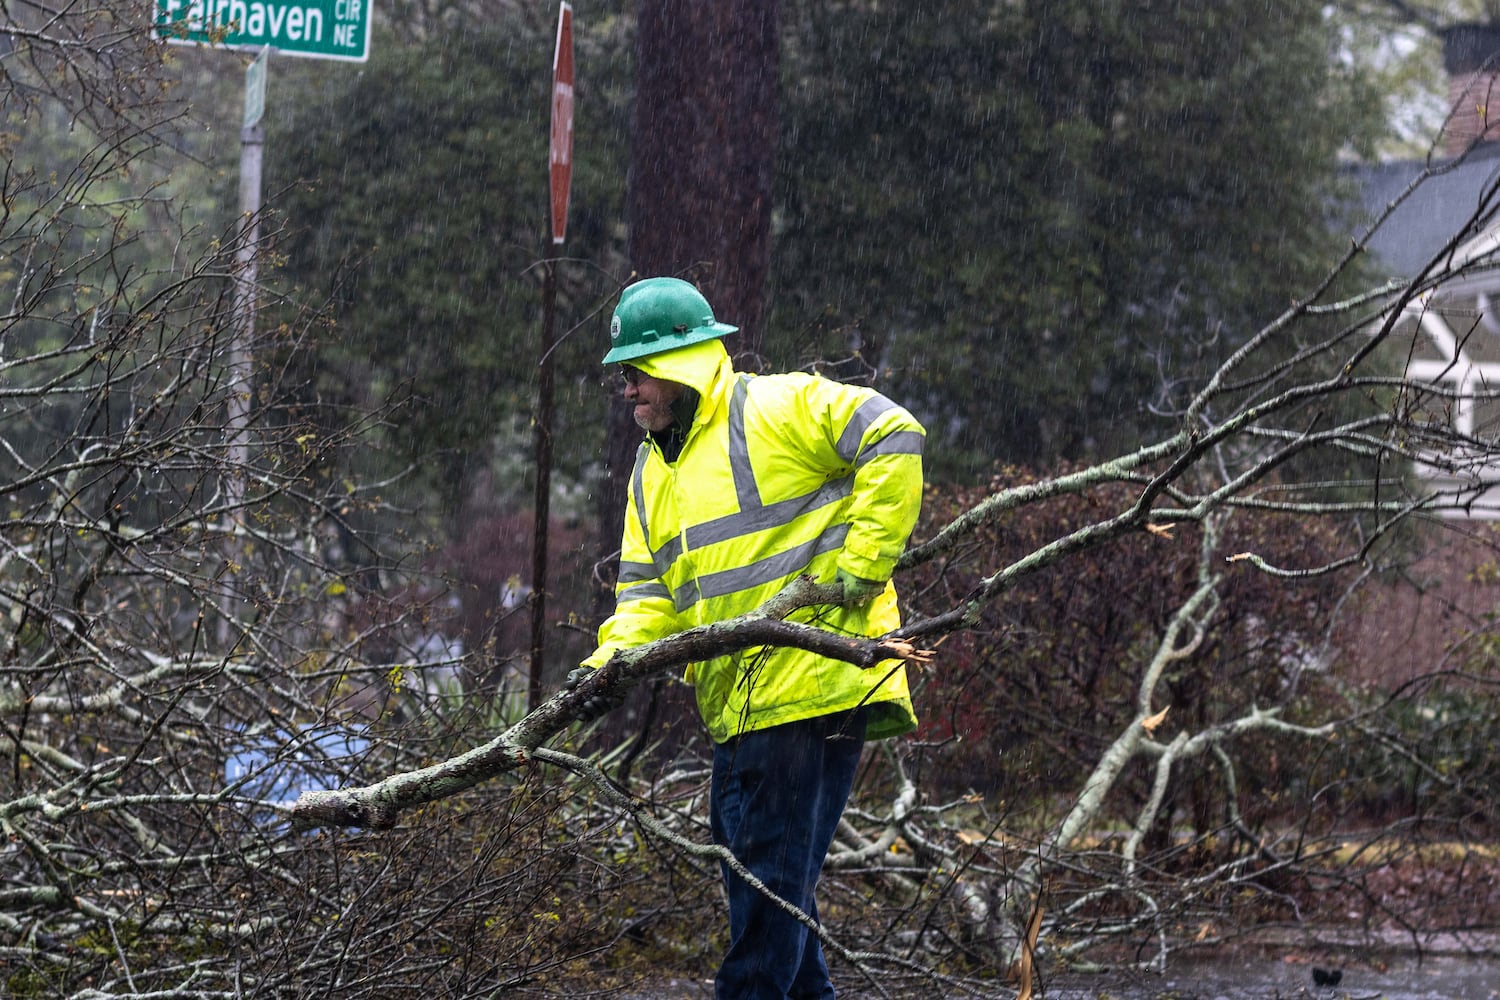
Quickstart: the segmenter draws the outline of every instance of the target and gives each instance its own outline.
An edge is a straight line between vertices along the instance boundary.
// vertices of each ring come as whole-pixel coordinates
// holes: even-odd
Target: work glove
[[[577,714],[579,720],[585,722],[593,721],[607,714],[620,706],[625,701],[626,691],[623,686],[616,684],[612,688],[596,692],[583,702]],[[565,680],[565,689],[572,690],[595,673],[595,668],[580,666],[569,672]]]
[[[861,605],[869,602],[884,590],[885,582],[869,580],[855,576],[842,569],[837,569],[834,582],[842,588],[842,603],[846,605]]]

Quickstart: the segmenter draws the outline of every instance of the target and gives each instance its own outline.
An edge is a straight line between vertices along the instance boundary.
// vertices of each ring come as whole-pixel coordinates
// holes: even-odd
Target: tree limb
[[[801,577],[756,610],[734,618],[690,629],[637,648],[617,651],[611,659],[576,687],[558,693],[490,742],[420,770],[398,773],[365,787],[304,793],[290,808],[291,821],[297,829],[324,826],[390,828],[401,811],[451,795],[529,763],[536,749],[576,720],[582,707],[594,694],[614,688],[632,686],[643,678],[693,662],[756,646],[773,645],[797,648],[867,668],[895,659],[922,659],[926,654],[905,642],[848,636],[781,619],[799,608],[841,601],[842,588]]]

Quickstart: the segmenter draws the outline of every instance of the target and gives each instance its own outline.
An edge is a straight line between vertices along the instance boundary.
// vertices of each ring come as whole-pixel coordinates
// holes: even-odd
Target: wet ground
[[[1354,965],[1341,958],[1324,959],[1318,964],[1267,957],[1236,961],[1178,962],[1163,975],[1135,974],[1068,975],[1052,977],[1038,986],[1037,997],[1050,1000],[1284,1000],[1500,1000],[1500,957],[1427,956],[1420,962],[1411,956],[1389,957]]]
[[[1068,973],[1043,976],[1035,985],[1034,1000],[1500,1000],[1500,952],[1452,953],[1370,952],[1364,949],[1320,949],[1318,959],[1303,950],[1279,955],[1273,950],[1236,958],[1177,959],[1164,974],[1145,972]],[[621,1000],[708,1000],[713,996],[712,981],[677,979],[615,995]],[[874,993],[862,993],[846,986],[839,994],[841,1000],[863,1000]],[[1014,998],[1014,991],[996,990],[996,998]],[[948,1000],[935,993],[932,1000]],[[952,993],[951,997],[975,995]]]

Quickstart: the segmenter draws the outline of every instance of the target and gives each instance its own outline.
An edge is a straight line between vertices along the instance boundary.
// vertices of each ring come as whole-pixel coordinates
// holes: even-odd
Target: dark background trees
[[[1132,6],[794,4],[645,6],[581,12],[576,175],[568,254],[592,263],[564,269],[563,327],[590,316],[631,273],[693,271],[722,317],[746,328],[734,346],[761,353],[776,370],[827,362],[836,376],[872,379],[917,410],[929,426],[929,474],[966,477],[1000,462],[1105,454],[1167,424],[1182,393],[1326,266],[1345,238],[1324,225],[1339,190],[1338,157],[1370,147],[1381,107],[1359,75],[1329,57],[1330,27],[1312,3],[1272,12],[1254,1],[1138,18]],[[551,24],[501,7],[503,24],[456,9],[450,31],[377,47],[371,73],[318,76],[319,100],[296,103],[273,130],[271,169],[296,235],[284,245],[293,282],[340,299],[342,357],[324,353],[323,392],[351,400],[410,390],[415,406],[393,431],[440,485],[441,510],[460,510],[478,494],[512,510],[524,505],[522,446],[538,312],[542,178],[536,171]],[[553,359],[562,375],[558,455],[563,481],[594,492],[598,557],[611,549],[637,432],[596,386],[601,323],[578,328]]]
[[[526,438],[545,216],[545,75],[553,14],[517,5],[420,3],[393,7],[364,69],[273,60],[264,318],[249,384],[228,363],[234,224],[228,195],[238,94],[209,53],[162,52],[136,22],[84,7],[9,37],[3,77],[8,151],[0,274],[7,292],[0,388],[0,612],[0,819],[7,831],[0,939],[5,989],[18,994],[486,995],[513,986],[566,996],[670,971],[701,977],[719,949],[715,861],[703,855],[701,745],[687,738],[630,765],[607,739],[600,759],[616,783],[574,781],[571,734],[525,768],[396,816],[394,830],[292,832],[284,797],[316,784],[355,785],[433,765],[509,731],[516,705],[466,682],[493,673],[497,610],[525,556]],[[1391,859],[1411,863],[1481,922],[1495,912],[1461,839],[1491,832],[1493,646],[1482,626],[1429,674],[1385,684],[1339,629],[1357,607],[1345,575],[1377,569],[1414,447],[1455,443],[1411,415],[1444,402],[1390,376],[1362,346],[1379,299],[1291,312],[1185,426],[1164,417],[1208,365],[1312,287],[1336,154],[1357,136],[1359,80],[1327,65],[1328,39],[1310,8],[1149,11],[1121,5],[952,5],[931,14],[859,4],[784,6],[768,351],[776,368],[815,363],[877,383],[928,412],[936,470],[921,540],[948,537],[901,578],[913,629],[979,602],[974,627],[943,639],[921,681],[923,733],[873,750],[829,873],[827,919],[844,985],[930,998],[946,981],[996,993],[1026,888],[1044,887],[1047,949],[1130,961],[1338,900],[1371,926],[1424,920],[1423,901],[1386,893]],[[587,646],[588,489],[597,482],[605,393],[595,369],[612,294],[628,272],[636,22],[623,6],[580,12],[579,162],[563,287],[561,516],[576,515],[574,646]],[[1122,450],[1154,425],[1183,436],[1135,463],[1054,465],[1057,455]],[[243,459],[225,447],[229,400],[254,396],[253,446]],[[455,646],[453,592],[481,617]],[[1142,737],[1141,687],[1169,714]],[[1037,470],[960,474],[1035,453]],[[1364,382],[1324,379],[1350,361]]]
[[[1139,19],[1130,4],[990,8],[957,1],[938,5],[715,5],[713,12],[648,2],[637,25],[610,7],[580,18],[579,168],[568,251],[618,273],[695,271],[722,316],[745,327],[742,345],[781,369],[859,354],[931,424],[932,467],[941,474],[979,471],[996,458],[1026,461],[1092,454],[1136,440],[1192,379],[1285,302],[1285,288],[1307,284],[1343,245],[1322,212],[1339,193],[1338,157],[1368,150],[1379,132],[1381,103],[1358,74],[1329,57],[1330,29],[1316,4],[1271,11],[1253,1]],[[317,193],[290,192],[289,216],[326,234],[315,255],[290,246],[293,273],[322,288],[342,278],[348,295],[392,307],[379,326],[399,333],[358,362],[389,366],[396,384],[421,361],[425,407],[406,431],[418,450],[457,455],[454,435],[484,432],[457,401],[486,398],[473,381],[517,386],[520,396],[494,402],[502,413],[525,408],[525,391],[510,373],[537,310],[525,265],[534,258],[541,179],[525,169],[544,139],[525,124],[545,83],[548,29],[515,16],[493,37],[473,18],[462,32],[376,50],[378,73],[322,77],[324,94],[287,115],[276,178],[318,178]],[[446,327],[463,339],[488,326],[500,331],[467,349],[422,342],[405,331]],[[598,280],[564,309],[582,316],[613,288]],[[621,424],[606,465],[626,463],[633,440]],[[564,375],[588,369],[589,347],[558,357]],[[404,205],[401,213],[368,213],[366,195]],[[481,116],[488,129],[438,128]],[[956,372],[988,374],[982,391]],[[578,425],[597,425],[597,411],[578,414]],[[513,197],[494,197],[496,176]],[[597,328],[575,335],[598,345]],[[779,90],[765,73],[779,65]]]
[[[542,18],[500,22],[470,18],[404,45],[387,36],[377,48],[376,71],[332,76],[326,68],[288,68],[287,90],[321,89],[318,101],[290,101],[272,127],[271,187],[285,191],[278,204],[288,234],[277,245],[287,262],[285,283],[297,302],[330,302],[338,329],[326,348],[301,360],[308,388],[328,409],[360,412],[371,405],[402,404],[402,415],[379,434],[388,447],[370,452],[367,474],[391,480],[388,494],[421,516],[405,526],[433,547],[431,567],[451,576],[461,603],[464,639],[488,664],[477,674],[496,684],[507,659],[526,646],[521,610],[529,588],[529,529],[523,516],[532,495],[531,425],[542,318],[542,254],[547,253],[546,114],[554,25]],[[601,475],[599,431],[610,399],[600,382],[597,349],[622,267],[622,186],[616,169],[627,149],[621,125],[630,55],[619,32],[598,29],[580,36],[578,58],[601,71],[580,73],[575,130],[578,133],[566,255],[557,270],[563,330],[597,312],[560,344],[549,361],[558,373],[555,476],[564,485],[553,505],[561,545],[580,521],[593,522],[585,486]],[[588,614],[592,557],[575,529],[554,563],[555,615]],[[577,642],[559,644],[565,655],[580,656]]]
[[[844,356],[853,337],[896,393],[928,420],[934,468],[941,474],[973,474],[1000,460],[1030,462],[1108,452],[1162,426],[1160,415],[1177,395],[1320,273],[1343,242],[1320,210],[1338,195],[1334,167],[1342,153],[1366,150],[1380,126],[1380,104],[1361,79],[1329,58],[1330,30],[1316,4],[1230,3],[1156,11],[1133,3],[863,5],[789,4],[782,157],[778,178],[779,231],[770,353],[782,363]]]
[[[541,309],[539,258],[547,218],[546,177],[533,168],[546,153],[546,119],[551,25],[475,25],[401,46],[387,39],[375,71],[332,76],[321,68],[319,101],[289,100],[272,128],[269,174],[290,231],[277,247],[287,258],[286,278],[299,297],[332,301],[342,328],[336,344],[316,358],[319,393],[348,405],[393,399],[411,400],[410,416],[391,429],[392,442],[403,455],[424,457],[422,489],[434,490],[448,511],[463,503],[490,466],[527,439]],[[599,273],[618,262],[621,191],[614,169],[625,148],[610,113],[623,79],[618,71],[580,80],[577,130],[587,139],[578,143],[567,247],[586,263],[564,272],[560,301],[568,316],[584,314],[615,288],[612,275]],[[604,397],[591,361],[597,325],[562,343],[554,362],[563,376],[558,435],[573,444],[558,451],[566,474],[577,481],[591,460],[583,429],[598,426]],[[585,56],[606,67],[622,53],[585,42]],[[289,66],[286,89],[314,85],[311,71]],[[513,501],[528,494],[520,481],[485,486]],[[529,456],[515,453],[511,475],[522,478]]]

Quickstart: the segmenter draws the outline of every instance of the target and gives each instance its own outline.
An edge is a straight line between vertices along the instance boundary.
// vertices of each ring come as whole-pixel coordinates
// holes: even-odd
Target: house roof
[[[1500,177],[1500,141],[1479,145],[1465,157],[1454,160],[1397,161],[1350,168],[1360,189],[1359,217],[1353,221],[1352,236],[1362,236],[1370,224],[1426,170],[1431,171],[1369,239],[1368,249],[1394,276],[1409,277],[1416,275],[1478,211],[1482,193]],[[1466,242],[1478,233],[1469,233],[1462,242]]]

